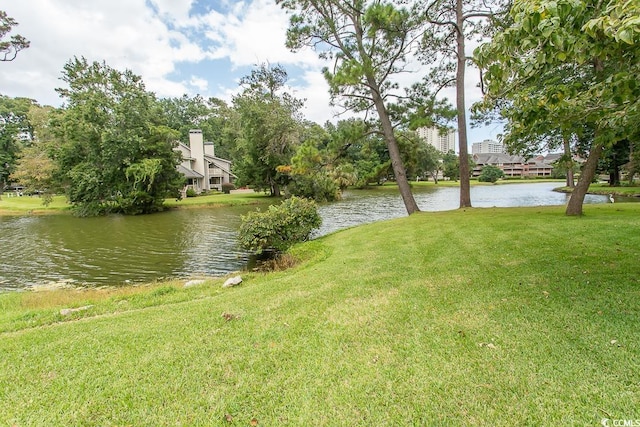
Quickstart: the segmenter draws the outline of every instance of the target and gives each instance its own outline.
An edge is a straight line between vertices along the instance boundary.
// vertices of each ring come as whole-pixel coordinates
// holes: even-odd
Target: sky
[[[0,64],[0,94],[12,97],[29,97],[44,105],[61,106],[63,101],[54,90],[65,85],[60,79],[64,65],[74,57],[84,57],[90,61],[103,61],[111,67],[122,71],[128,69],[141,76],[147,88],[161,98],[199,95],[219,98],[228,102],[239,91],[238,80],[248,74],[256,64],[266,63],[283,65],[289,75],[288,84],[294,96],[306,100],[303,112],[307,119],[322,124],[329,120],[333,122],[346,116],[335,116],[341,110],[330,106],[328,87],[321,73],[324,63],[311,48],[293,53],[284,46],[289,17],[271,0],[49,0],[12,0],[0,2],[0,8],[19,23],[10,34],[20,34],[31,42],[30,48],[20,52],[14,61]],[[502,128],[498,124],[480,128],[468,128],[469,144],[487,139],[496,139]],[[477,70],[469,70],[467,74],[467,105],[480,99]],[[422,70],[415,66],[409,77],[418,80]],[[442,93],[453,103],[456,96],[452,89]]]

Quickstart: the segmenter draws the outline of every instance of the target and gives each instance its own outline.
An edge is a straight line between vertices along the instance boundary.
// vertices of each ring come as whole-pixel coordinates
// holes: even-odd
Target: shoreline
[[[613,187],[589,188],[586,194],[607,196],[610,195],[622,197],[636,198],[640,198],[640,187],[626,187]],[[571,194],[574,189],[564,186],[562,187],[558,187],[553,189],[553,191],[562,193]],[[619,191],[626,189],[630,191]]]

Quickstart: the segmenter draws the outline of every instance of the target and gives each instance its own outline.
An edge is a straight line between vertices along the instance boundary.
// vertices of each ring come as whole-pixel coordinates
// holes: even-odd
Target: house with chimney
[[[186,184],[182,191],[185,197],[187,189],[192,189],[197,194],[210,190],[222,191],[223,184],[228,184],[232,183],[235,176],[231,171],[231,161],[215,156],[214,144],[211,142],[205,142],[203,136],[202,131],[198,129],[189,130],[189,145],[179,142],[175,149],[181,153],[182,157],[182,161],[177,167],[178,171],[182,173],[186,179]]]

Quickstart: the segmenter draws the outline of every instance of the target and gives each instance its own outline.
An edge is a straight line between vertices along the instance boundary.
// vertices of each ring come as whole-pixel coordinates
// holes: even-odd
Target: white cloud
[[[189,85],[198,89],[203,92],[207,91],[208,89],[208,81],[205,79],[194,76],[192,76],[189,82]]]
[[[298,98],[306,100],[303,112],[307,119],[322,125],[328,120],[334,122],[336,121],[334,115],[338,110],[329,107],[330,97],[327,84],[324,77],[320,71],[306,71],[301,78],[302,82],[295,80],[290,82],[292,87],[294,96]]]
[[[0,64],[0,94],[30,97],[43,104],[60,105],[61,101],[53,89],[64,85],[60,80],[64,64],[75,56],[84,56],[90,61],[104,61],[111,67],[122,70],[129,69],[142,77],[148,89],[163,97],[177,97],[183,94],[213,96],[229,101],[239,88],[229,76],[238,77],[238,69],[265,62],[282,64],[293,76],[289,82],[296,97],[306,99],[305,114],[308,119],[321,123],[335,119],[334,114],[339,110],[329,107],[328,87],[320,71],[325,63],[309,48],[293,54],[285,45],[288,16],[271,0],[218,0],[219,11],[209,9],[204,15],[194,15],[195,0],[148,0],[152,7],[144,0],[23,0],[6,3],[2,8],[20,23],[14,30],[31,41],[31,47],[19,53],[15,61]],[[469,71],[468,102],[478,99],[479,91],[474,88],[477,73]],[[420,66],[412,64],[416,74],[401,76],[403,84],[420,77]]]
[[[0,87],[3,93],[12,96],[29,96],[43,103],[58,105],[60,101],[53,89],[62,85],[59,80],[65,63],[74,56],[84,56],[90,61],[104,61],[110,66],[121,70],[127,68],[142,76],[149,89],[163,95],[177,96],[187,91],[183,84],[170,81],[167,76],[174,71],[176,61],[196,61],[205,56],[200,48],[181,34],[169,30],[145,5],[144,1],[114,0],[73,1],[63,0],[23,0],[6,8],[7,13],[19,22],[16,31],[31,41],[31,48],[19,53],[18,58],[5,68],[0,76]]]
[[[160,15],[167,19],[174,20],[182,22],[188,20],[190,10],[195,0],[152,0],[150,1],[158,10]]]
[[[215,11],[202,18],[202,22],[209,28],[205,35],[216,44],[211,53],[216,58],[228,58],[235,67],[248,66],[265,62],[295,65],[306,67],[317,66],[321,63],[316,54],[309,50],[294,53],[285,47],[288,17],[273,1],[265,0],[255,0],[250,3],[238,2],[231,12],[225,15]]]

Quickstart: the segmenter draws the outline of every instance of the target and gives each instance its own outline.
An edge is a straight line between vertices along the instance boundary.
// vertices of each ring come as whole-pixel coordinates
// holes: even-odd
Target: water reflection
[[[407,214],[400,195],[395,192],[380,194],[380,191],[353,190],[345,192],[343,200],[321,206],[320,210],[322,217],[327,219],[315,235],[324,235],[345,228],[386,219],[397,218]],[[568,201],[570,195],[552,191],[559,183],[537,183],[498,185],[476,186],[471,187],[471,199],[474,207],[505,207],[563,205]],[[437,211],[458,209],[459,203],[459,188],[451,187],[429,187],[414,189],[414,196],[419,207],[423,211]],[[584,203],[608,203],[607,196],[593,195],[587,195]]]
[[[43,283],[71,280],[79,284],[113,284],[150,281],[166,277],[184,277],[202,275],[220,275],[241,269],[247,264],[248,254],[237,246],[236,236],[241,214],[255,208],[250,206],[179,210],[152,215],[131,217],[117,216],[94,218],[75,218],[67,215],[53,216],[0,217],[0,233],[2,244],[2,257],[0,261],[0,289],[16,289]],[[319,207],[324,222],[316,237],[347,227],[407,215],[401,198],[395,191],[351,191],[346,193],[344,200]],[[566,203],[568,195],[551,191],[558,183],[541,183],[471,187],[472,204],[477,207],[506,206],[558,205]],[[415,190],[415,196],[420,209],[424,211],[448,210],[458,208],[459,192],[457,188],[441,187]],[[607,203],[607,196],[587,196],[586,203]]]

